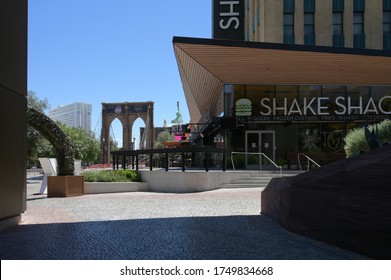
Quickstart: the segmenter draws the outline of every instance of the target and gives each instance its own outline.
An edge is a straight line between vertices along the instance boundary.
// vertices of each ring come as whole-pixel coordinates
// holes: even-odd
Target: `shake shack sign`
[[[244,40],[244,0],[230,1],[217,0],[213,0],[213,38],[218,39]]]
[[[259,104],[254,103],[247,99],[241,99],[236,102],[235,114],[238,118],[238,122],[261,121],[353,121],[357,120],[380,121],[386,119],[391,119],[391,96],[384,96],[379,99],[370,98],[366,101],[361,97],[354,99],[347,97],[340,96],[334,99],[327,97],[318,97],[297,99],[289,100],[286,98],[278,100],[274,98],[262,98]]]

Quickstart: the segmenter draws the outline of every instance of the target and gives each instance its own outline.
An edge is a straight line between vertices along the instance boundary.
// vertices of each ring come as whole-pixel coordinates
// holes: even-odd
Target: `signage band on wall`
[[[391,96],[384,96],[378,100],[374,100],[372,97],[365,101],[362,97],[356,98],[340,96],[334,99],[327,97],[322,97],[304,98],[299,101],[297,99],[289,100],[285,98],[278,100],[274,98],[265,98],[261,99],[259,106],[254,106],[250,100],[246,99],[239,99],[235,105],[235,114],[239,119],[240,122],[247,121],[352,121],[356,120],[367,121],[381,121],[385,119],[391,119]]]
[[[380,122],[387,119],[391,119],[391,115],[336,115],[320,116],[316,115],[310,116],[288,116],[284,115],[278,116],[271,115],[269,116],[261,116],[241,117],[237,117],[237,123],[262,122],[294,122],[305,121],[316,122],[323,121],[327,122],[334,121],[371,121]]]
[[[278,115],[278,111],[285,115],[313,115],[326,116],[334,114],[337,115],[350,115],[356,113],[360,115],[376,114],[391,114],[391,108],[389,108],[391,103],[391,96],[384,96],[379,101],[375,101],[373,98],[369,98],[368,102],[364,103],[362,96],[355,100],[349,97],[340,96],[334,99],[330,99],[329,97],[315,97],[308,99],[304,97],[301,103],[296,99],[293,99],[290,105],[287,98],[282,99],[283,103],[281,106],[275,98],[263,98],[261,101],[261,115]]]
[[[216,39],[244,40],[244,10],[244,0],[229,1],[225,0],[213,0],[213,38]]]

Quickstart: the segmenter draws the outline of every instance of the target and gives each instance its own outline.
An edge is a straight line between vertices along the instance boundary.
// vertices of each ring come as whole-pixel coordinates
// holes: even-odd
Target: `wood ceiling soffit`
[[[185,95],[192,95],[192,99],[196,102],[200,114],[205,118],[208,112],[210,112],[212,108],[216,107],[218,101],[222,91],[223,85],[222,81],[217,78],[197,61],[195,60],[181,49],[176,47],[175,51],[177,55],[177,58],[183,70],[183,78],[187,81],[188,85],[188,89]]]
[[[187,104],[191,119],[190,118],[190,122],[198,122],[201,118],[201,112],[200,112],[190,86],[189,81],[186,76],[186,72],[182,63],[182,59],[181,61],[180,56],[181,51],[176,48],[175,49],[175,50],[177,61],[178,66],[181,78]]]
[[[317,52],[265,49],[246,48],[205,45],[178,44],[189,56],[195,60],[210,73],[225,83],[247,83],[251,84],[260,83],[273,83],[290,84],[294,83],[311,84],[319,83],[330,84],[390,84],[391,58],[389,57],[358,55],[354,54],[337,54]]]

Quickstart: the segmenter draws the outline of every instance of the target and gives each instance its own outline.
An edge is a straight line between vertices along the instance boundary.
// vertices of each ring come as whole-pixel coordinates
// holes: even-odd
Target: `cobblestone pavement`
[[[39,191],[40,181],[32,178],[27,183],[27,210],[22,216],[22,224],[0,234],[0,259],[51,259],[62,260],[83,259],[96,260],[135,259],[142,260],[177,259],[186,260],[207,259],[247,260],[264,259],[272,260],[295,259],[367,259],[363,256],[286,231],[267,217],[259,214],[261,188],[245,189],[223,189],[201,193],[183,194],[169,194],[144,192],[130,193],[89,195],[67,198],[48,198],[44,195],[33,195]]]

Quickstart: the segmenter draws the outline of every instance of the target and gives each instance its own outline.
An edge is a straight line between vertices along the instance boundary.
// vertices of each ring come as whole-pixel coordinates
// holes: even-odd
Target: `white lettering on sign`
[[[229,12],[223,12],[219,13],[220,17],[230,17],[227,19],[221,19],[219,23],[220,27],[221,28],[225,30],[231,27],[231,26],[234,22],[234,28],[237,29],[239,28],[240,24],[239,16],[239,12],[235,12],[235,5],[239,5],[239,1],[220,1],[220,6],[227,5],[229,5]]]
[[[183,125],[173,125],[171,128],[171,132],[182,132],[183,131],[182,126]]]
[[[289,104],[287,97],[281,100],[266,98],[261,99],[260,104],[261,110],[260,114],[263,116],[276,115],[284,115],[286,116],[295,115],[308,116],[306,115],[325,116],[332,114],[341,115],[367,115],[371,114],[375,115],[380,114],[391,115],[391,111],[390,107],[391,101],[391,96],[384,96],[378,101],[373,100],[373,98],[369,98],[368,102],[365,105],[363,98],[353,99],[349,97],[338,96],[335,100],[331,100],[329,97],[315,97],[308,99],[304,97],[301,104],[296,98]],[[329,106],[331,104],[334,106]]]
[[[336,98],[336,102],[335,100],[337,106],[343,110],[341,111],[336,110],[335,113],[338,115],[345,115],[347,111],[346,106],[342,103],[340,102],[344,102],[345,98],[341,96],[340,96]]]
[[[384,97],[380,99],[379,104],[379,110],[384,114],[391,114],[391,111],[387,111],[383,110],[383,106],[382,105],[385,99],[391,99],[391,96],[384,96]]]

